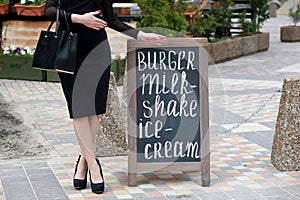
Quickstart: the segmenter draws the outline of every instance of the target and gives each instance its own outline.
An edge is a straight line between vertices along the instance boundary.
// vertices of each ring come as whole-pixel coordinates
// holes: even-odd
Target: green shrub
[[[249,0],[249,1],[251,5],[252,10],[253,8],[253,26],[255,27],[255,31],[258,32],[260,31],[260,29],[264,22],[265,21],[270,17],[269,14],[269,0]]]
[[[245,10],[243,10],[240,15],[239,17],[239,21],[241,25],[242,31],[242,33],[247,34],[248,34],[255,31],[255,27],[254,25],[248,18],[248,21],[246,17],[247,11]]]
[[[179,1],[171,0],[134,0],[140,7],[143,13],[143,16],[141,20],[137,25],[138,28],[143,27],[157,27],[174,30],[180,33],[185,33],[188,25],[188,23],[185,18],[184,14],[189,6],[185,0],[177,0]],[[152,30],[157,30],[156,28]],[[164,33],[159,33],[164,35]]]
[[[232,12],[229,8],[232,4],[232,0],[222,0],[224,1],[220,1],[220,6],[218,7],[212,7],[210,10],[204,11],[203,15],[201,16],[197,14],[195,18],[195,21],[191,23],[190,30],[193,35],[198,35],[203,37],[207,37],[209,41],[212,41],[212,38],[217,38],[228,37],[230,33],[231,22]]]
[[[231,9],[230,8],[233,4],[232,0],[224,0],[220,1],[220,8],[216,10],[216,16],[219,23],[219,25],[217,28],[217,37],[219,38],[224,37],[228,37],[230,33],[231,24],[231,20],[233,13]]]
[[[197,14],[194,22],[191,23],[190,28],[191,33],[195,36],[199,36],[206,37],[210,42],[212,35],[216,32],[216,28],[220,25],[217,21],[217,17],[213,14],[212,15],[209,11],[207,12],[206,12],[201,16]]]

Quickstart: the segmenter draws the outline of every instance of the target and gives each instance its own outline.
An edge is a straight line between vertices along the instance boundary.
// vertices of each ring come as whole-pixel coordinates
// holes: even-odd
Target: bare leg
[[[93,141],[93,149],[95,149],[95,145],[97,130],[98,124],[99,126],[99,121],[98,116],[89,116],[89,121],[92,135]],[[92,176],[93,183],[99,183],[103,182],[101,175],[99,181],[97,181],[98,179],[93,177],[99,177],[97,176],[101,173],[99,173],[99,168],[98,164],[97,164],[94,169],[90,169]],[[95,175],[92,174],[95,173]]]
[[[99,124],[99,121],[98,116],[89,116],[88,119],[89,117],[90,128],[91,126],[92,135],[94,143],[95,146],[96,135],[97,133],[97,128]]]
[[[81,150],[83,156],[87,162],[91,175],[93,183],[99,183],[103,182],[102,177],[101,178],[99,167],[95,159],[94,150],[95,132],[94,128],[91,127],[89,117],[85,117],[81,118],[78,118],[73,120],[75,131]]]
[[[86,170],[88,167],[86,160],[84,156],[84,153],[81,149],[81,158],[78,164],[77,172],[76,173],[74,177],[74,179],[77,179],[82,180],[86,178]],[[77,139],[80,145],[80,147],[83,146],[82,141],[78,138],[78,134],[76,129],[74,125],[75,134],[76,132]]]

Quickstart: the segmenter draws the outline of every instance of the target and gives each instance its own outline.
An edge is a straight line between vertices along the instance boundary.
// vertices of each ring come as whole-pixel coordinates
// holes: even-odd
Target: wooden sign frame
[[[201,186],[209,186],[210,182],[210,150],[209,127],[209,114],[208,91],[208,55],[206,50],[205,50],[208,44],[206,38],[199,38],[195,39],[191,38],[172,38],[160,44],[155,44],[148,42],[129,39],[127,42],[127,75],[128,79],[127,84],[128,112],[128,186],[137,186],[137,173],[140,173],[144,171],[155,171],[159,170],[168,171],[201,171]],[[137,129],[136,116],[137,112],[136,97],[136,50],[143,48],[165,48],[165,47],[169,48],[176,47],[174,48],[181,47],[185,48],[190,47],[199,47],[199,58],[200,64],[199,68],[200,102],[200,152],[201,162],[151,162],[144,163],[142,162],[137,162]]]

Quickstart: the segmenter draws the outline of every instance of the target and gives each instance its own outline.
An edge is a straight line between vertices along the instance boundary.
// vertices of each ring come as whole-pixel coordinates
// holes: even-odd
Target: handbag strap
[[[48,27],[47,31],[48,33],[53,25],[53,23],[56,22],[56,24],[55,33],[58,34],[59,28],[59,23],[60,13],[60,9],[62,5],[61,0],[58,0],[58,5],[56,11],[56,20],[54,20],[56,21],[52,20]]]
[[[66,11],[64,10],[63,10],[65,21],[67,28],[68,34],[69,32],[72,36],[72,34],[69,23],[68,23]]]
[[[60,16],[59,18],[60,14],[60,6],[57,6],[56,15],[56,20],[54,21],[53,19],[48,27],[47,32],[49,32],[54,22],[56,22],[56,26],[55,30],[56,34],[58,34],[59,26],[59,20]]]
[[[59,30],[59,25],[60,11],[60,4],[57,8],[56,15],[56,28],[55,31],[57,35]]]

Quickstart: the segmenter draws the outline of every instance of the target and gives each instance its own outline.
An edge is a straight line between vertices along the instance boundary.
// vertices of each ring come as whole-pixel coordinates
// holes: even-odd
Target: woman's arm
[[[116,17],[113,11],[112,4],[112,0],[102,0],[101,2],[103,17],[104,15],[104,20],[100,19],[97,17],[102,11],[96,11],[83,14],[76,14],[67,12],[67,21],[74,23],[79,23],[93,29],[98,30],[102,28],[106,28],[107,26],[115,30],[123,33],[133,38],[142,40],[149,41],[165,40],[165,37],[157,34],[151,33],[145,33],[128,25],[124,23]],[[56,15],[57,6],[59,6],[59,0],[47,0],[45,8],[45,16],[51,17],[51,18],[55,19]],[[63,11],[61,8],[60,14],[60,18],[63,19],[64,17]]]
[[[108,26],[109,27],[119,32],[121,32],[129,36],[137,39],[137,36],[139,32],[139,30],[135,29],[132,27],[127,25],[117,18],[113,10],[112,3],[113,3],[112,0],[101,0],[101,4],[103,16],[105,21],[107,22]]]
[[[109,27],[115,30],[123,33],[127,35],[136,39],[152,42],[157,42],[166,40],[166,37],[153,33],[146,33],[137,29],[134,28],[124,23],[120,20],[118,19],[114,13],[112,5],[112,0],[101,0],[102,11],[104,19],[107,23],[108,27]]]
[[[67,18],[68,22],[76,23],[80,23],[90,28],[98,30],[102,28],[103,28],[107,27],[107,23],[104,21],[96,17],[95,15],[99,15],[101,13],[98,11],[86,13],[82,15],[78,14],[76,14],[66,11],[67,15]],[[45,16],[51,17],[51,18],[55,20],[57,8],[59,5],[59,0],[47,0],[47,2],[45,8]],[[60,12],[60,19],[64,19],[63,9],[61,9]]]
[[[84,25],[88,27],[93,29],[98,30],[102,28],[106,28],[107,27],[107,23],[104,21],[96,17],[98,15],[102,12],[100,11],[94,11],[96,12],[91,12],[83,14],[84,15],[75,14],[71,14],[71,17],[72,23],[79,23]]]

